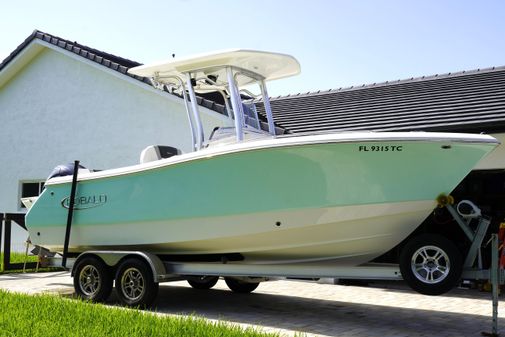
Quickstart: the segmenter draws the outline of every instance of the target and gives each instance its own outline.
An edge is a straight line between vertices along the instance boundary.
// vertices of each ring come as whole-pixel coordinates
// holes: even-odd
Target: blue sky
[[[453,1],[432,0],[414,1],[377,0],[345,1],[316,0],[306,1],[293,0],[247,1],[238,0],[106,1],[87,0],[78,2],[65,0],[43,1],[5,1],[1,6],[0,35],[0,60],[13,51],[35,28],[40,30],[99,49],[144,63],[165,59],[173,53],[179,56],[230,48],[258,49],[292,54],[301,62],[302,75],[270,83],[269,90],[272,96],[328,89],[428,75],[505,65],[505,0]]]

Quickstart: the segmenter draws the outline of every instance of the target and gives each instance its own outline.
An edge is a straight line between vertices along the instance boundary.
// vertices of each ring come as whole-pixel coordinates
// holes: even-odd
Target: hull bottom
[[[235,263],[254,264],[274,264],[324,262],[353,266],[363,264],[388,251],[409,235],[429,214],[435,206],[434,200],[367,205],[344,206],[329,208],[296,210],[200,219],[185,219],[163,222],[113,224],[104,224],[97,226],[77,226],[72,229],[69,251],[77,253],[89,250],[133,250],[150,252],[156,254],[190,256],[240,254],[244,260]],[[55,251],[63,251],[64,227],[46,227],[40,236],[35,236],[34,243]]]

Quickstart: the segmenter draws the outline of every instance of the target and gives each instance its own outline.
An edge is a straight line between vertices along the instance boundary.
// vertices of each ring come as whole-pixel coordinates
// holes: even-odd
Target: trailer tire
[[[154,282],[153,272],[150,266],[144,261],[137,258],[128,258],[120,264],[116,275],[115,282],[116,289],[118,296],[122,303],[128,306],[144,308],[149,307],[154,301],[157,295],[159,287],[158,283]]]
[[[88,256],[89,257],[84,257],[79,261],[77,263],[74,270],[74,277],[73,281],[76,294],[79,298],[95,302],[105,302],[111,293],[113,286],[113,281],[112,272],[108,266],[103,261],[96,257]]]
[[[193,289],[206,290],[210,289],[216,285],[219,279],[219,277],[215,276],[202,276],[197,278],[189,279],[187,281]]]
[[[422,234],[409,240],[402,250],[400,256],[400,270],[403,278],[412,289],[422,294],[429,295],[440,295],[452,289],[456,284],[460,278],[462,273],[462,255],[456,246],[448,239],[438,234]]]
[[[227,277],[225,277],[225,281],[230,290],[237,293],[250,293],[256,289],[259,285],[259,282],[245,282],[238,279]]]

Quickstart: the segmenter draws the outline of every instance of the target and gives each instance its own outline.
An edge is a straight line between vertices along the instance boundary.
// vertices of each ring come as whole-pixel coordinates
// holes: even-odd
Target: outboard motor
[[[56,166],[51,173],[47,179],[48,180],[55,177],[59,177],[73,175],[74,167],[74,163],[67,163],[69,164],[64,164]],[[83,165],[79,165],[79,169],[86,169]]]

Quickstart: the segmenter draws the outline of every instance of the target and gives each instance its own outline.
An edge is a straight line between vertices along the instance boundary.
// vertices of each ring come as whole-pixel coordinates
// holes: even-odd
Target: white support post
[[[196,151],[196,142],[195,129],[191,115],[191,111],[190,110],[188,97],[184,85],[182,85],[182,92],[185,104],[186,112],[187,112],[188,120],[191,132],[191,140],[192,148],[191,146],[192,151]]]
[[[196,125],[196,138],[197,140],[196,145],[196,149],[199,150],[202,148],[203,141],[204,137],[202,124],[199,113],[197,101],[194,89],[191,82],[191,75],[190,73],[186,73],[186,78],[191,104]]]
[[[264,80],[260,80],[260,87],[263,101],[267,118],[269,131],[270,134],[275,135],[275,127],[269,99],[267,90],[266,85]]]
[[[500,282],[498,274],[499,272],[499,258],[498,254],[499,250],[499,242],[497,234],[492,234],[492,248],[491,275],[492,291],[492,331],[491,336],[498,336],[498,320],[499,288]]]
[[[235,119],[236,137],[237,141],[242,141],[243,139],[242,121],[243,115],[240,98],[240,96],[238,96],[238,92],[234,78],[231,66],[226,68],[231,101],[234,115]]]

